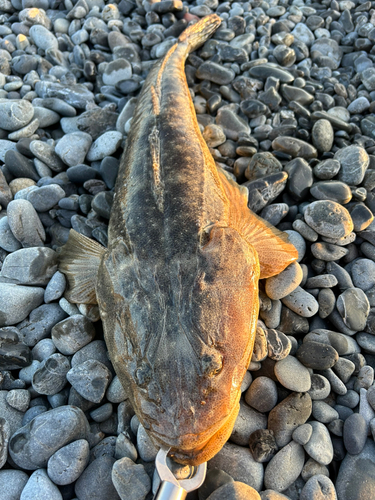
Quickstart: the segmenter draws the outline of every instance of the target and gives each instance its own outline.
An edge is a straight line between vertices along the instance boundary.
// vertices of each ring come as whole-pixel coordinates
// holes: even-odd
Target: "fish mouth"
[[[153,431],[152,430],[151,434],[155,441],[164,448],[170,448],[169,456],[171,456],[175,462],[187,465],[197,466],[213,458],[221,449],[229,437],[231,433],[240,408],[239,403],[233,407],[233,408],[228,416],[224,418],[219,426],[215,425],[215,429],[207,438],[207,431],[199,435],[187,434],[183,435],[178,438],[178,446],[175,441],[172,443],[167,437]]]

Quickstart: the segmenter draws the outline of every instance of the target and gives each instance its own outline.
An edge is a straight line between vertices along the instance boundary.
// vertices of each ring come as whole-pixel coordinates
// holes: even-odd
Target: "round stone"
[[[112,481],[121,499],[130,498],[136,500],[140,500],[144,499],[151,489],[151,480],[145,469],[144,465],[140,464],[135,464],[130,458],[124,457],[114,463],[112,470]]]
[[[27,125],[32,119],[34,115],[34,109],[32,105],[28,100],[24,100],[0,99],[0,128],[9,131],[14,131],[19,129]]]
[[[333,448],[331,439],[328,431],[325,425],[319,422],[313,421],[309,422],[313,429],[312,435],[308,443],[304,446],[305,450],[310,456],[312,458],[319,463],[324,465],[328,465],[332,461],[333,457]]]
[[[34,472],[30,477],[28,481],[23,490],[20,498],[23,500],[32,500],[38,498],[38,500],[64,500],[59,490],[55,484],[50,480],[45,469],[39,469]]]
[[[56,184],[50,184],[31,191],[27,194],[27,199],[33,206],[37,212],[46,212],[55,207],[60,200],[66,196],[64,191],[62,187]]]
[[[129,61],[123,58],[119,58],[112,61],[108,64],[103,75],[103,83],[106,85],[110,85],[115,86],[120,82],[124,80],[129,80],[132,76],[132,67]]]
[[[276,383],[272,380],[266,377],[257,377],[252,383],[247,391],[245,395],[245,399],[246,403],[257,410],[261,412],[269,412],[277,403],[277,399],[278,399]]]
[[[79,500],[107,499],[116,500],[121,500],[112,481],[112,469],[116,459],[110,456],[103,455],[97,458],[85,469],[75,484],[75,492]]]
[[[250,162],[248,166],[245,171],[246,178],[250,180],[254,180],[265,176],[266,175],[282,171],[282,166],[281,164],[274,155],[268,152],[260,152],[262,153],[257,153],[252,157]]]
[[[326,403],[322,401],[313,401],[312,417],[318,421],[322,423],[327,424],[339,418],[339,415],[337,411]]]
[[[231,434],[230,439],[235,444],[242,446],[247,446],[249,439],[250,435],[256,430],[261,429],[265,429],[267,426],[267,419],[265,415],[256,411],[250,407],[242,401],[240,403],[240,409]]]
[[[349,213],[343,206],[336,202],[328,200],[322,200],[311,203],[307,206],[304,213],[306,223],[316,231],[319,235],[337,239],[346,236],[353,231],[353,223]]]
[[[290,339],[283,332],[273,329],[269,329],[267,337],[268,353],[268,357],[273,360],[278,361],[284,359],[290,352],[292,347],[292,343]]]
[[[319,152],[327,152],[331,150],[333,143],[334,138],[334,134],[333,129],[331,123],[325,119],[321,119],[316,121],[313,127],[312,132],[312,140],[314,145]]]
[[[73,132],[66,135],[60,139],[55,148],[56,154],[62,159],[64,163],[70,167],[78,165],[83,163],[92,143],[92,137],[88,134],[84,132]]]
[[[340,181],[344,182],[349,185],[357,186],[363,181],[365,173],[369,165],[369,157],[365,149],[361,147],[352,145],[338,150],[335,155],[334,159],[339,161],[341,166],[338,176]]]
[[[26,200],[18,199],[10,202],[7,209],[8,223],[11,230],[16,239],[25,247],[43,246],[46,236],[45,231],[36,211],[30,202]]]
[[[74,354],[93,340],[95,336],[95,329],[93,324],[83,315],[77,314],[70,317],[56,324],[52,329],[51,335],[53,341],[57,348],[62,354],[69,355]]]
[[[66,384],[66,375],[70,368],[70,363],[66,357],[58,353],[52,355],[43,361],[33,375],[32,384],[33,387],[39,394],[52,395],[56,394],[62,390]]]
[[[0,327],[14,325],[24,320],[32,310],[39,306],[43,301],[44,289],[39,287],[23,286],[14,284],[0,283]]]
[[[287,357],[275,363],[275,374],[279,382],[285,387],[290,390],[298,392],[305,392],[309,390],[311,386],[311,380],[309,371],[298,360],[291,356],[287,356]]]
[[[61,448],[57,451],[48,459],[47,470],[48,475],[53,482],[58,485],[63,485],[70,484],[77,480],[88,464],[89,460],[89,443],[84,439],[73,441],[73,442]]]
[[[107,156],[111,156],[112,154],[116,152],[121,143],[122,139],[122,133],[115,131],[109,131],[99,136],[91,146],[87,154],[87,160],[92,162],[93,161],[101,160]]]
[[[57,40],[53,33],[41,25],[35,25],[30,28],[30,35],[32,39],[37,47],[46,51],[48,49],[58,49],[59,45]]]
[[[314,315],[318,312],[319,305],[314,296],[305,291],[304,289],[298,286],[295,290],[285,297],[281,299],[284,305],[300,316],[308,318]]]
[[[339,161],[334,159],[328,159],[320,162],[313,168],[314,174],[316,177],[322,180],[327,180],[331,179],[337,175],[339,171],[341,166]]]
[[[306,423],[299,426],[294,430],[292,436],[293,440],[299,444],[304,445],[308,442],[312,434],[312,428],[310,424]]]
[[[292,441],[278,452],[266,467],[264,480],[266,488],[281,492],[290,486],[297,478],[301,473],[304,463],[304,454],[303,447],[296,442]]]
[[[335,487],[330,479],[324,475],[318,474],[309,479],[306,483],[301,492],[300,500],[314,500],[315,498],[319,498],[319,496],[325,500],[335,500],[337,499]]]
[[[22,491],[24,488],[29,478],[29,476],[24,472],[19,470],[9,469],[2,469],[0,472],[0,491],[2,492],[3,500],[16,500],[20,499]]]

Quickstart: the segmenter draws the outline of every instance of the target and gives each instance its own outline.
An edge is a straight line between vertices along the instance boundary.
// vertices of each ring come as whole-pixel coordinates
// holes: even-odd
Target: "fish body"
[[[184,64],[188,54],[207,39],[221,23],[219,17],[211,14],[186,30],[162,61],[157,62],[148,75],[139,98],[119,171],[109,225],[108,250],[74,232],[62,251],[60,269],[67,274],[71,289],[68,296],[72,302],[98,303],[107,345],[116,373],[128,393],[136,414],[155,444],[169,449],[177,462],[195,465],[207,461],[219,451],[230,435],[239,409],[240,387],[252,355],[258,312],[258,280],[276,274],[297,258],[296,251],[283,234],[270,226],[248,210],[247,193],[217,168],[199,129],[184,72]]]

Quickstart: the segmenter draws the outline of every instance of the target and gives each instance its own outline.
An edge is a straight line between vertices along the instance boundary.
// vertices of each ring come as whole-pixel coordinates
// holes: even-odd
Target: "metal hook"
[[[166,461],[169,450],[166,450],[161,448],[158,453],[155,462],[158,473],[161,480],[161,484],[153,500],[182,500],[186,498],[186,494],[197,489],[203,484],[206,475],[207,463],[200,464],[197,468],[196,472],[192,478],[178,481],[169,468]]]

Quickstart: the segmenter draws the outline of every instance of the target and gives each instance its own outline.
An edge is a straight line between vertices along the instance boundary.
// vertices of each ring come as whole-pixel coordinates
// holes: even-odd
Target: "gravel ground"
[[[116,174],[139,91],[155,59],[162,58],[188,23],[215,11],[223,21],[215,35],[187,59],[186,74],[201,130],[216,162],[249,190],[249,208],[288,234],[300,257],[281,274],[260,282],[260,313],[255,350],[242,389],[241,410],[229,441],[209,463],[207,478],[201,489],[188,495],[188,500],[361,500],[375,498],[375,219],[375,2],[362,0],[281,0],[238,2],[164,0],[160,2],[123,0],[105,4],[103,0],[0,0],[0,491],[0,500],[150,500],[158,482],[154,461],[157,451],[139,422],[109,360],[96,307],[72,304],[64,297],[65,277],[57,269],[57,249],[66,242],[71,228],[105,245]],[[187,467],[172,466],[180,478],[186,477]]]

